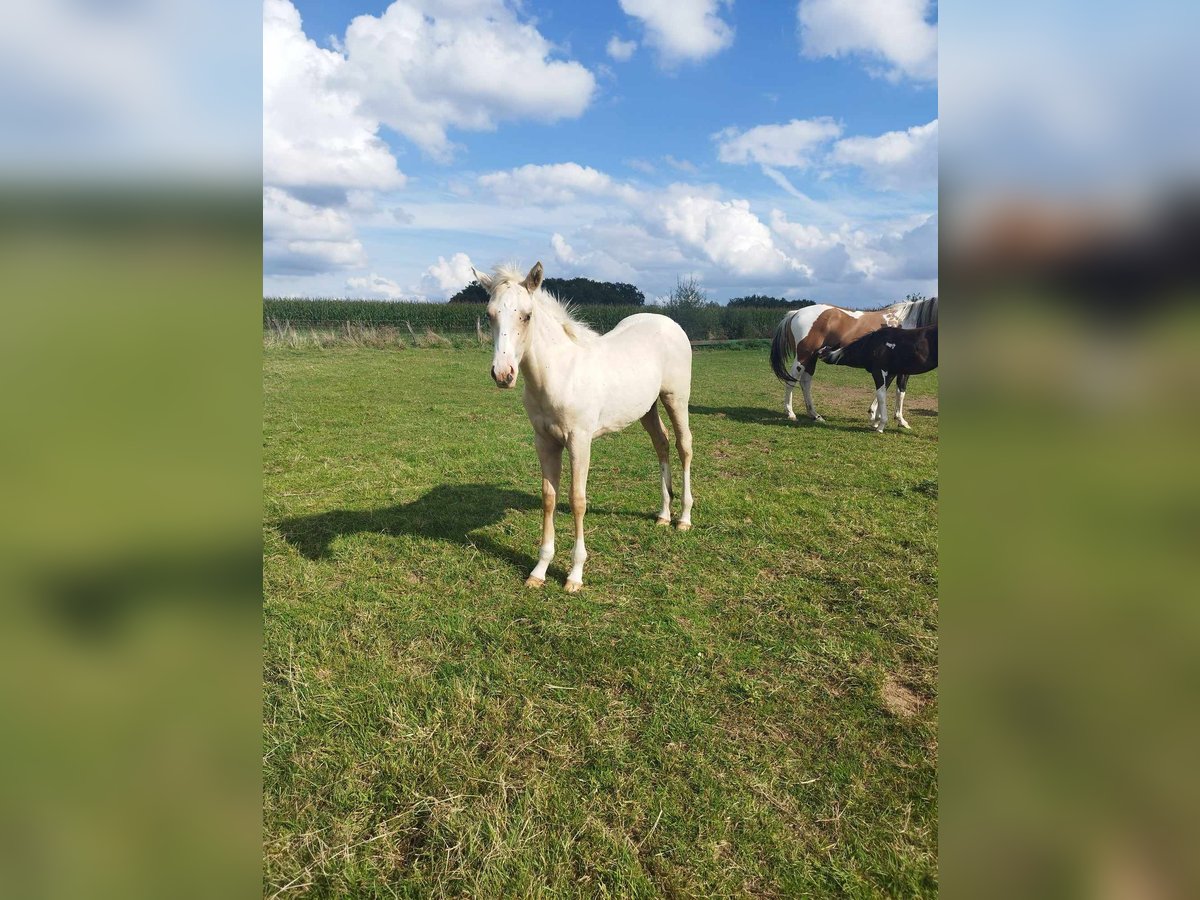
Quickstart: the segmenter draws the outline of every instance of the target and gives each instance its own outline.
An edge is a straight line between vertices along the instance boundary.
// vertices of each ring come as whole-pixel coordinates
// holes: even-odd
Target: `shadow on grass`
[[[530,493],[486,484],[440,485],[412,502],[369,510],[335,510],[278,521],[277,526],[284,539],[308,559],[317,560],[329,557],[330,546],[337,537],[360,533],[372,533],[390,536],[411,535],[476,547],[521,569],[532,566],[533,558],[516,552],[474,532],[500,522],[509,510],[541,510],[541,498]]]
[[[867,431],[865,409],[862,424],[853,424],[834,421],[826,414],[826,422],[817,422],[802,414],[794,421],[788,419],[781,410],[753,407],[706,407],[693,405],[689,407],[690,413],[696,415],[711,415],[742,423],[788,428],[816,428],[855,432]]]
[[[486,484],[439,485],[413,502],[370,510],[336,510],[279,520],[276,525],[284,539],[309,560],[329,559],[331,543],[338,537],[361,533],[369,533],[390,536],[408,535],[445,541],[476,548],[508,563],[521,572],[531,568],[537,559],[500,544],[478,531],[501,521],[509,511],[541,511],[541,497],[532,493]],[[591,507],[588,512],[594,515],[612,515],[653,521],[658,515],[654,512]],[[565,531],[559,524],[560,539],[573,540],[570,525]],[[553,563],[550,569],[552,576],[557,570]]]

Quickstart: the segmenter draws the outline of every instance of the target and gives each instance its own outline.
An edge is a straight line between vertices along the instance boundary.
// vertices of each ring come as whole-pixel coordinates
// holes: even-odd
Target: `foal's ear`
[[[543,279],[543,267],[540,261],[535,264],[528,274],[524,282],[526,289],[531,293],[535,291],[541,286]]]
[[[490,292],[492,285],[492,278],[479,272],[472,266],[471,269],[476,281],[486,290]]]

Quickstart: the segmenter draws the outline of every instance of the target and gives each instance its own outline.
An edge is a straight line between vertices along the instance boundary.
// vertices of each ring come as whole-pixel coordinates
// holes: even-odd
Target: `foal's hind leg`
[[[664,394],[661,398],[671,420],[676,439],[677,448],[681,459],[682,473],[682,510],[677,525],[678,530],[685,531],[691,528],[691,512],[693,501],[690,470],[692,458],[692,436],[689,423],[688,394]]]
[[[671,509],[671,479],[669,457],[669,439],[656,404],[641,418],[641,423],[649,434],[660,463],[662,496],[662,505],[657,520],[658,525],[670,525]]]

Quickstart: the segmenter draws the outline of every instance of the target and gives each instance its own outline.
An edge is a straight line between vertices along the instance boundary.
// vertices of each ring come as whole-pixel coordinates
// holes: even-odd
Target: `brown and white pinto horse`
[[[789,312],[777,327],[771,348],[770,360],[773,371],[785,384],[785,411],[789,419],[796,420],[792,404],[794,386],[798,382],[802,388],[807,414],[818,423],[825,420],[815,411],[811,395],[811,383],[820,352],[845,346],[883,327],[915,328],[937,323],[938,297],[901,302],[882,309],[867,311],[850,310],[823,304],[816,304]],[[898,394],[898,411],[902,412],[902,400]],[[787,361],[794,357],[791,366]]]

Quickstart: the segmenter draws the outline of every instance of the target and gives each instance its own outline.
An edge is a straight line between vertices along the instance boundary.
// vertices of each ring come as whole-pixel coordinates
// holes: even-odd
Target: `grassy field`
[[[659,489],[656,456],[640,425],[597,441],[592,453],[585,588],[573,596],[561,588],[570,553],[570,517],[560,503],[558,557],[542,590],[523,587],[540,539],[540,475],[519,392],[498,392],[487,375],[491,355],[483,350],[278,349],[265,354],[265,527],[264,891],[267,896],[442,897],[654,897],[929,896],[937,891],[937,374],[912,379],[907,412],[912,433],[868,431],[869,376],[820,366],[813,393],[829,424],[787,423],[781,413],[781,392],[762,350],[697,351],[693,397],[695,529],[687,534],[654,526]]]

